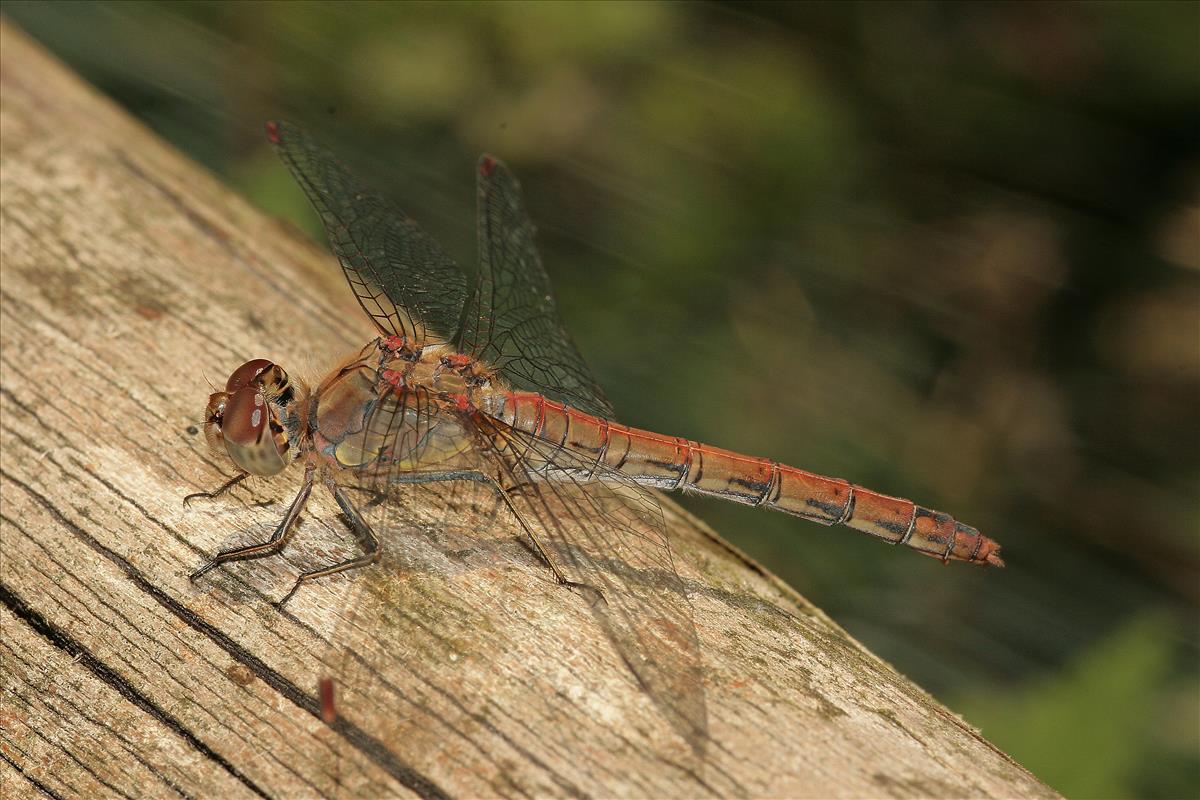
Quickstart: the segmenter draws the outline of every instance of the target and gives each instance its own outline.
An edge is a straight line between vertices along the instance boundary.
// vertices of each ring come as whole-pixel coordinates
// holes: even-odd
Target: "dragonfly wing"
[[[360,304],[383,335],[403,335],[421,342],[447,341],[457,327],[467,295],[466,278],[457,264],[402,211],[380,194],[365,187],[333,154],[295,124],[278,121],[267,123],[268,138],[317,211],[331,245]]]
[[[498,369],[513,386],[538,393],[591,414],[612,418],[613,411],[561,322],[549,280],[534,243],[535,230],[525,211],[517,180],[503,163],[487,155],[480,158],[477,179],[479,271],[477,286],[464,312],[462,328],[455,342],[461,350]]]
[[[508,552],[511,558],[523,558],[528,549],[516,545],[529,534],[569,581],[584,584],[580,590],[559,589],[564,603],[582,603],[656,708],[700,761],[709,741],[700,652],[691,605],[672,559],[659,500],[626,477],[473,410],[448,409],[425,390],[386,395],[336,450],[343,463],[362,462],[338,480],[368,524],[383,538],[398,528],[438,541],[442,555],[420,542],[408,543],[398,564],[396,541],[384,546],[384,566],[364,572],[346,615],[353,651],[341,652],[336,674],[342,696],[385,742],[404,738],[392,729],[404,722],[385,701],[397,691],[384,680],[398,654],[411,650],[422,632],[437,629],[439,643],[449,622],[420,619],[426,604],[406,595],[420,585],[397,580],[394,576],[425,570],[454,573],[484,566],[494,574],[490,554]],[[496,522],[493,531],[461,528],[450,509],[473,509]],[[455,604],[480,631],[497,623],[468,603]],[[449,597],[438,597],[437,608],[456,603]]]
[[[690,601],[673,562],[657,497],[622,475],[475,410],[449,407],[433,393],[421,388],[384,394],[359,421],[346,422],[347,433],[332,452],[348,473],[336,478],[369,526],[382,537],[395,527],[426,529],[443,542],[459,541],[457,560],[469,551],[481,554],[512,539],[515,530],[530,538],[568,581],[584,585],[576,590],[561,589],[563,604],[581,599],[653,704],[698,757],[707,744],[707,720],[698,642]],[[500,518],[493,530],[459,530],[449,508],[490,507],[484,519]],[[372,592],[394,609],[405,605],[392,595],[403,590],[383,578],[387,570],[378,570],[380,578]],[[441,568],[455,568],[452,561],[444,561]]]
[[[480,415],[476,419],[492,445],[492,452],[515,511],[534,528],[533,533],[567,579],[599,590],[603,597],[593,597],[592,613],[649,698],[701,758],[707,742],[707,715],[699,646],[691,603],[673,561],[660,505],[655,495],[618,472],[585,459],[554,444]]]

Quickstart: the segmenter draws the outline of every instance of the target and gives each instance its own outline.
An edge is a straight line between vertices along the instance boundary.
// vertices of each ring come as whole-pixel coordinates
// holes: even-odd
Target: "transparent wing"
[[[466,278],[457,264],[428,236],[392,202],[366,187],[334,156],[297,125],[278,121],[267,123],[267,134],[279,156],[304,190],[323,222],[331,247],[340,262],[351,287],[365,311],[383,335],[404,335],[422,342],[446,342],[456,330],[467,295]]]
[[[503,473],[506,492],[518,514],[530,523],[544,548],[567,579],[601,591],[602,597],[593,599],[592,613],[649,698],[701,758],[707,742],[707,716],[698,639],[690,599],[673,563],[660,504],[654,494],[618,472],[591,462],[557,445],[513,429],[492,418],[476,414],[476,420],[490,443],[493,461]]]
[[[352,481],[361,514],[382,537],[402,519],[407,527],[424,517],[430,530],[439,530],[449,506],[466,501],[493,505],[494,530],[469,532],[476,541],[498,535],[509,540],[515,527],[532,540],[568,581],[584,585],[576,592],[563,587],[564,602],[581,599],[650,699],[696,754],[702,756],[707,740],[707,715],[693,611],[683,583],[675,569],[658,499],[627,477],[544,440],[516,430],[478,411],[447,408],[423,390],[385,397],[368,415],[360,433],[347,437],[337,451],[343,462],[362,459]]]
[[[513,386],[538,393],[591,414],[612,418],[613,411],[561,322],[549,280],[534,244],[535,230],[524,209],[517,180],[503,163],[485,154],[480,160],[477,175],[479,272],[477,286],[464,312],[462,329],[455,342],[461,350],[500,370]]]

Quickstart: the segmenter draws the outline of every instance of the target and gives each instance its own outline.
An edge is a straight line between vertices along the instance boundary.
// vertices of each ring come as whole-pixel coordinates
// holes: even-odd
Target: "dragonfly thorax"
[[[472,357],[458,352],[451,345],[441,344],[414,347],[407,345],[397,348],[394,338],[380,340],[381,362],[381,376],[396,388],[424,388],[441,395],[464,395],[471,396],[489,393],[496,390],[501,382],[495,380],[494,372]]]
[[[299,397],[295,386],[281,367],[266,359],[257,359],[246,362],[236,369],[228,379],[224,390],[210,394],[206,410],[205,431],[210,445],[215,449],[222,448],[238,467],[250,474],[268,476],[281,472],[300,452],[293,444],[298,432],[294,423]]]

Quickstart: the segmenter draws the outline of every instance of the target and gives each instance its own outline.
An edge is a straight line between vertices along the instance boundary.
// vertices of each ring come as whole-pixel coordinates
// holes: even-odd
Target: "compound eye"
[[[227,381],[226,392],[231,393],[253,384],[263,372],[275,366],[272,362],[266,359],[254,359],[243,364],[234,371]]]
[[[220,425],[225,439],[241,446],[254,446],[260,442],[269,426],[269,409],[259,386],[243,386],[243,387],[228,395],[223,407]]]
[[[220,425],[226,450],[235,463],[244,470],[252,474],[269,476],[280,472],[287,464],[271,430],[271,410],[259,386],[251,385],[239,389],[231,394],[225,404]]]

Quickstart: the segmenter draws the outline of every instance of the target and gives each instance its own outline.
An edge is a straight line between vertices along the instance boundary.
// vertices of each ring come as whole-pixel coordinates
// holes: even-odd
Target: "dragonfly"
[[[207,401],[205,430],[211,446],[229,457],[238,473],[219,488],[184,498],[217,497],[251,476],[274,477],[296,462],[304,466],[301,487],[268,540],[219,552],[190,576],[193,581],[225,563],[275,555],[284,548],[313,490],[318,484],[333,496],[360,548],[354,556],[303,572],[278,604],[282,606],[309,581],[375,564],[382,551],[381,534],[406,524],[394,497],[451,483],[471,483],[495,494],[509,519],[560,584],[585,597],[600,624],[642,686],[685,739],[699,749],[707,733],[698,640],[686,587],[674,566],[657,490],[678,490],[781,511],[824,525],[841,525],[942,560],[1003,567],[998,543],[947,514],[847,482],[695,441],[621,425],[561,321],[517,180],[504,162],[484,154],[477,166],[478,271],[472,288],[459,266],[395,204],[368,187],[312,136],[296,124],[268,122],[267,138],[319,214],[332,250],[378,336],[311,388],[290,377],[280,365],[262,357],[242,363]]]

